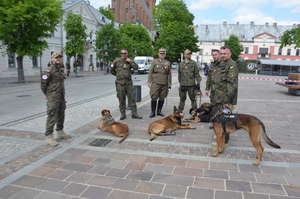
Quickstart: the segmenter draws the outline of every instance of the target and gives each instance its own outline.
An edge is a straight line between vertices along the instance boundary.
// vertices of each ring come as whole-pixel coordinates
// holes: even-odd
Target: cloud
[[[286,1],[278,0],[274,0],[275,7],[284,7],[286,8],[293,7],[297,6],[298,8],[300,5],[299,0],[290,0]]]
[[[290,12],[292,13],[300,13],[300,5],[298,6],[294,9]]]
[[[271,17],[264,14],[257,9],[255,8],[244,7],[240,7],[239,9],[235,11],[236,16],[232,19],[236,22],[238,22],[242,24],[247,24],[251,22],[252,21],[256,24],[265,24],[266,22],[271,23],[275,22],[275,19]]]

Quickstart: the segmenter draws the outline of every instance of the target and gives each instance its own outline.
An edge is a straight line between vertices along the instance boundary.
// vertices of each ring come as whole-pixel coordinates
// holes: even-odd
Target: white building
[[[48,48],[43,53],[42,57],[38,57],[31,59],[27,56],[23,58],[24,76],[35,75],[39,75],[41,71],[46,69],[47,65],[51,59],[51,54],[56,51],[61,52],[65,45],[66,41],[66,33],[63,24],[68,12],[71,10],[75,14],[80,14],[83,19],[83,24],[85,24],[87,28],[87,32],[93,37],[87,39],[87,43],[84,55],[80,59],[84,71],[88,71],[91,62],[96,67],[96,54],[90,44],[90,43],[95,37],[95,32],[99,29],[106,24],[111,23],[111,20],[108,19],[103,15],[96,9],[90,5],[89,1],[81,0],[67,0],[63,5],[64,14],[63,15],[63,19],[60,24],[58,24],[56,33],[55,31],[52,37],[46,40],[48,43]],[[6,77],[17,76],[17,63],[16,59],[17,55],[13,54],[8,54],[10,55],[0,56],[0,77]],[[74,59],[73,56],[70,60],[71,66],[71,72],[73,69],[73,63]],[[63,63],[65,64],[67,60],[67,57],[64,53],[63,58]],[[120,24],[115,23],[115,28],[119,29]]]
[[[195,27],[195,32],[198,37],[199,41],[198,45],[201,50],[197,53],[194,53],[193,59],[196,60],[196,56],[200,57],[199,58],[199,62],[205,63],[209,63],[212,61],[211,52],[212,49],[220,49],[224,44],[224,40],[228,40],[231,35],[234,35],[238,37],[240,42],[244,47],[244,51],[240,56],[240,58],[254,60],[264,59],[273,60],[300,61],[299,60],[300,49],[294,49],[295,45],[287,46],[281,49],[280,50],[281,41],[281,37],[286,30],[290,30],[296,28],[300,26],[300,24],[286,25],[277,25],[277,23],[270,24],[266,23],[263,25],[255,25],[253,21],[249,24],[228,24],[225,20],[222,24],[207,24],[199,25]]]

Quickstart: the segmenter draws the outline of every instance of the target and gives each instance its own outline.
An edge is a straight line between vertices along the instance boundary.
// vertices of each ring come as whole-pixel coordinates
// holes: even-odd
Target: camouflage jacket
[[[61,70],[60,65],[55,64],[51,64],[43,74],[41,80],[41,86],[40,86],[43,93],[49,98],[49,96],[54,96],[52,97],[64,95],[65,94],[64,81],[65,77],[62,71]]]
[[[236,63],[231,59],[230,59],[226,62],[221,61],[219,64],[212,65],[214,66],[210,68],[206,85],[206,90],[211,90],[211,92],[214,92],[214,98],[215,102],[212,103],[228,103],[234,105],[237,103],[238,79],[238,70],[236,66]]]
[[[165,59],[161,61],[158,59],[153,60],[153,61],[149,70],[148,79],[148,83],[155,83],[160,85],[164,85],[168,84],[168,85],[172,84],[171,69],[171,65],[169,61]]]
[[[131,68],[134,70],[138,70],[138,65],[132,60],[128,62],[127,62],[120,58],[118,58],[114,61],[113,66],[110,70],[111,74],[114,74],[112,75],[116,76],[116,82],[120,84],[128,84],[132,82],[131,69]]]
[[[196,84],[200,84],[201,78],[199,74],[199,67],[198,67],[196,62],[192,60],[191,60],[187,62],[183,61],[180,64],[178,70],[178,80],[181,86],[195,86]]]

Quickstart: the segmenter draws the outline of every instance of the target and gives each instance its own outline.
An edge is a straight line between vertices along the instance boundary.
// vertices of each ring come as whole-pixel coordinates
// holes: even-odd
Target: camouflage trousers
[[[47,115],[48,115],[46,123],[46,131],[45,136],[49,135],[53,133],[55,124],[56,124],[56,131],[61,130],[64,128],[65,111],[66,107],[66,102],[63,98],[59,99],[53,99],[52,97],[48,97],[47,106]]]
[[[129,106],[131,107],[132,113],[132,114],[136,114],[137,112],[137,108],[136,103],[134,98],[135,94],[135,93],[132,81],[130,84],[120,84],[116,82],[116,86],[117,96],[119,100],[119,107],[121,114],[122,115],[126,115],[126,97],[127,95]]]
[[[187,92],[189,97],[189,98],[191,101],[191,106],[193,109],[197,109],[196,96],[196,91],[195,86],[187,86],[183,87],[185,88],[183,91],[179,85],[179,93],[180,101],[179,106],[178,108],[182,110],[184,110],[185,102],[185,101],[187,97]]]

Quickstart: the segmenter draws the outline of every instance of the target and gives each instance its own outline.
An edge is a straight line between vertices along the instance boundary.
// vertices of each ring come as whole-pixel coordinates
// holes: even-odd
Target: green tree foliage
[[[195,34],[192,26],[194,18],[194,15],[189,12],[186,5],[183,0],[161,0],[159,4],[155,7],[154,12],[154,16],[157,29],[159,33],[159,39],[155,43],[155,50],[154,55],[157,55],[157,48],[163,47],[167,49],[167,59],[171,61],[177,61],[181,58],[181,54],[184,50],[188,49],[194,52],[200,51],[197,45],[198,38]]]
[[[155,23],[157,31],[160,32],[160,29],[165,27],[166,25],[167,27],[170,22],[183,22],[187,24],[187,25],[191,25],[193,24],[194,16],[193,14],[189,12],[187,7],[183,0],[161,0],[159,4],[155,6],[154,11]]]
[[[120,57],[120,51],[122,47],[121,46],[121,35],[114,27],[114,23],[110,23],[105,25],[100,29],[96,32],[96,40],[95,49],[97,53],[97,58],[109,62],[114,61],[116,57]]]
[[[237,61],[239,57],[239,56],[244,50],[242,43],[241,45],[237,36],[231,35],[228,40],[225,40],[224,42],[225,46],[231,47],[230,48],[232,53],[231,58],[235,61]]]
[[[83,55],[85,52],[85,47],[88,34],[85,32],[87,28],[82,22],[82,16],[77,14],[73,14],[72,11],[69,11],[66,19],[64,25],[66,33],[66,39],[68,40],[65,45],[64,50],[67,56],[70,58],[74,56],[75,60],[77,59],[76,55]]]
[[[280,48],[282,48],[288,45],[295,44],[295,48],[299,48],[300,46],[300,27],[296,28],[293,28],[295,29],[285,31],[281,39],[281,44]]]
[[[62,11],[62,5],[63,1],[53,0],[0,0],[0,39],[2,42],[2,48],[5,49],[6,53],[13,53],[17,54],[18,74],[18,82],[24,82],[25,78],[23,70],[23,57],[26,56],[33,57],[41,55],[44,50],[48,47],[48,43],[43,38],[50,38],[52,33],[56,30],[57,24],[61,21]]]
[[[102,5],[99,9],[99,12],[105,16],[107,18],[113,21],[114,21],[114,13],[113,15],[112,11],[107,8],[103,6]]]
[[[151,39],[146,29],[140,25],[134,25],[130,23],[126,23],[122,26],[121,26],[119,31],[121,34],[125,34],[133,43],[132,43],[133,51],[131,51],[128,53],[142,56],[148,56],[152,54],[152,46]],[[136,50],[136,54],[135,52]]]

